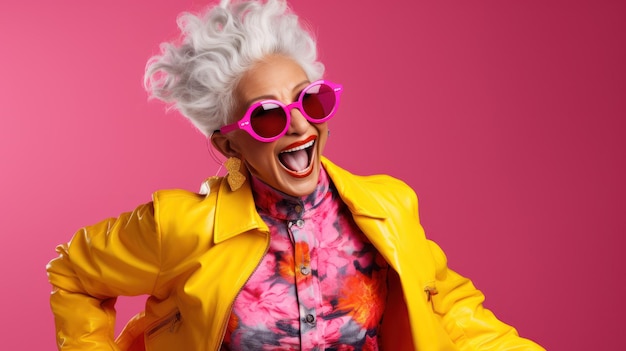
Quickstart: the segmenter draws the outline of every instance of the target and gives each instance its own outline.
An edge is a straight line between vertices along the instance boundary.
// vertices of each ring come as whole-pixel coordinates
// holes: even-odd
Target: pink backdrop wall
[[[623,257],[626,229],[626,122],[626,7],[623,1],[431,1],[293,0],[293,7],[316,28],[328,78],[345,84],[342,112],[333,120],[326,155],[356,174],[387,173],[407,181],[421,197],[421,218],[429,236],[439,242],[449,256],[450,266],[470,277],[487,295],[486,305],[524,334],[552,350],[622,350],[622,343],[626,268]],[[0,7],[0,195],[2,253],[0,257],[2,350],[54,350],[53,320],[49,310],[45,264],[55,256],[54,245],[69,239],[75,229],[149,201],[152,190],[175,187],[196,190],[203,179],[218,169],[206,150],[203,138],[175,113],[165,113],[163,104],[147,101],[141,83],[145,60],[158,50],[158,43],[176,36],[175,16],[181,11],[202,9],[203,1],[36,1],[3,0]],[[139,304],[140,298],[120,301],[120,316],[126,319]]]

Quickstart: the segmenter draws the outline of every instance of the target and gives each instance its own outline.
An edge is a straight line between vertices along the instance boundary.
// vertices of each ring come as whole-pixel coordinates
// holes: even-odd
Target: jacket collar
[[[269,229],[257,212],[254,203],[251,186],[248,178],[241,187],[236,192],[230,189],[226,180],[223,178],[219,185],[219,189],[216,194],[217,198],[215,208],[214,239],[216,244],[247,231],[257,229],[263,232],[269,233]]]
[[[262,232],[269,233],[269,229],[255,209],[250,180],[246,179],[242,187],[236,191],[231,191],[226,181],[224,179],[216,184],[219,188],[214,196],[217,196],[215,208],[214,239],[216,244],[233,237],[244,232],[256,229]],[[378,219],[384,219],[388,217],[386,210],[376,199],[371,196],[365,184],[358,179],[360,178],[337,166],[326,158],[322,157],[322,164],[336,188],[342,200],[348,207],[351,213],[356,216],[363,216]]]
[[[362,180],[363,177],[356,176],[339,167],[326,158],[322,156],[322,164],[326,170],[330,178],[333,182],[342,200],[348,207],[353,215],[364,216],[379,219],[384,219],[388,217],[387,210],[379,203],[375,197],[371,196],[371,191],[368,190],[366,184]]]

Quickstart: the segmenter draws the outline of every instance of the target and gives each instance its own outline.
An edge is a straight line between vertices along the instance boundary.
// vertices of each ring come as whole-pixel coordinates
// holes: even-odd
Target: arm
[[[152,203],[138,207],[134,212],[122,214],[119,218],[106,220],[78,231],[68,244],[58,245],[57,250],[59,256],[51,261],[47,267],[49,280],[53,287],[50,303],[55,319],[57,343],[58,350],[119,350],[114,342],[115,311],[114,306],[116,296],[150,294],[155,286],[160,268],[160,235]]]
[[[545,350],[540,346],[530,340],[519,337],[517,331],[512,327],[498,320],[492,312],[483,307],[484,295],[476,289],[470,280],[460,275],[447,267],[447,258],[439,246],[433,242],[429,241],[437,266],[436,279],[437,294],[432,296],[433,306],[434,311],[441,316],[445,328],[452,339],[463,350],[481,350],[534,351]]]

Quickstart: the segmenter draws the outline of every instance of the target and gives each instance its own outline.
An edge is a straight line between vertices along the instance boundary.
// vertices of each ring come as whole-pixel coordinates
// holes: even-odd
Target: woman
[[[435,243],[427,240],[419,223],[416,196],[406,184],[387,176],[357,177],[340,168],[321,156],[328,136],[327,121],[336,114],[343,87],[322,79],[323,67],[316,59],[316,43],[283,1],[223,3],[210,9],[203,18],[188,14],[180,18],[185,41],[179,46],[169,45],[147,65],[146,84],[154,96],[173,104],[210,138],[212,145],[226,158],[227,176],[208,179],[204,195],[178,190],[156,192],[152,201],[118,217],[81,229],[68,244],[57,247],[60,256],[49,263],[48,274],[54,288],[50,301],[56,322],[59,350],[267,350],[543,350],[531,341],[518,337],[516,331],[482,307],[483,295],[466,279],[447,268],[444,254]],[[145,310],[131,321],[114,341],[114,305],[116,296],[149,294]]]

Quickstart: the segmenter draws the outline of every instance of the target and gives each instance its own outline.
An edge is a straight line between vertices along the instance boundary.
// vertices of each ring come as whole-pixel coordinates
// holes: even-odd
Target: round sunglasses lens
[[[329,116],[335,107],[336,105],[336,93],[331,87],[325,84],[319,84],[311,87],[305,91],[302,100],[302,105],[304,110],[308,116],[314,119],[323,119]]]
[[[282,133],[285,128],[287,118],[284,109],[280,106],[274,103],[264,103],[255,108],[251,115],[250,121],[252,129],[260,136],[266,138],[272,138]]]

